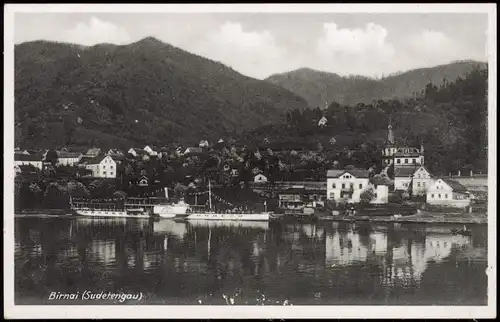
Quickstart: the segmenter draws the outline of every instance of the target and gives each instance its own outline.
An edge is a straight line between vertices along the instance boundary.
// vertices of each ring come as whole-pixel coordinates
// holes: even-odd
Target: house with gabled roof
[[[440,178],[434,181],[427,191],[426,196],[426,202],[431,205],[436,205],[456,207],[460,207],[460,208],[469,206],[471,202],[471,195],[467,188],[455,180],[445,179]]]
[[[153,149],[153,148],[148,145],[146,145],[143,150],[151,156],[157,156],[158,154],[158,152]]]
[[[43,166],[42,156],[37,154],[33,155],[27,154],[15,154],[14,157],[14,166],[30,165],[41,170],[42,170]]]
[[[81,157],[83,156],[82,153],[74,152],[60,151],[56,151],[58,156],[58,163],[59,165],[68,166],[73,166],[77,165],[80,161]]]
[[[327,125],[327,119],[324,115],[318,122],[318,126],[322,127]]]
[[[414,196],[418,195],[423,196],[421,195],[426,195],[427,190],[433,182],[433,177],[431,173],[422,165],[422,166],[418,167],[414,173],[413,172],[412,185],[412,193]]]
[[[145,150],[137,148],[131,148],[126,152],[134,157],[141,157],[148,153]]]
[[[82,164],[83,167],[91,171],[92,171],[92,177],[97,178],[116,178],[117,174],[117,165],[115,161],[109,156],[105,155],[101,155],[87,160]]]
[[[416,167],[394,167],[394,190],[397,191],[407,191],[407,192],[411,191],[412,185],[413,176],[415,172],[418,168]]]
[[[87,150],[85,154],[87,156],[93,157],[97,157],[101,152],[101,149],[99,148],[92,148],[88,150]]]
[[[362,169],[344,169],[342,170],[327,170],[327,199],[336,201],[345,200],[355,203],[360,203],[360,193],[369,187],[369,171]]]

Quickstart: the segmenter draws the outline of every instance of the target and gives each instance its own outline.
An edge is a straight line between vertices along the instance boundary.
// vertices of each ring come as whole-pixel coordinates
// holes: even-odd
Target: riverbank
[[[391,223],[395,222],[400,223],[438,223],[461,224],[477,224],[484,225],[488,223],[487,213],[446,213],[438,212],[422,211],[417,214],[399,217],[389,216],[353,216],[349,217],[331,216],[320,218],[320,220],[343,221],[351,222],[358,221],[376,222],[381,223],[386,222]]]

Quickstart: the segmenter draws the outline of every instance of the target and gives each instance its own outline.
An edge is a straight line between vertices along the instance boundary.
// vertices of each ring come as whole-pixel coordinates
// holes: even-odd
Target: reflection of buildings
[[[383,284],[392,284],[398,281],[414,281],[418,282],[430,262],[440,263],[451,254],[452,249],[470,244],[470,239],[461,235],[435,234],[427,235],[424,242],[414,242],[411,237],[401,239],[395,242],[398,238],[393,237],[394,231],[382,232],[378,231],[370,233],[369,238],[365,239],[359,234],[352,231],[342,232],[336,231],[326,234],[325,241],[325,266],[349,266],[357,263],[366,263],[371,258],[379,262],[384,273],[381,280]]]
[[[375,232],[370,234],[369,243],[368,245],[362,243],[362,236],[359,234],[351,231],[349,232],[341,233],[337,231],[332,234],[334,235],[327,235],[325,239],[325,265],[329,266],[336,265],[344,266],[349,265],[355,262],[363,262],[367,260],[369,254],[381,255],[385,253],[387,249],[387,235],[380,232]]]
[[[392,262],[384,264],[386,273],[383,283],[392,284],[398,281],[406,281],[410,280],[418,283],[430,262],[440,263],[451,254],[453,247],[461,247],[470,244],[470,240],[466,237],[458,235],[427,235],[425,239],[425,243],[415,243],[410,240],[408,240],[399,247],[392,248]]]

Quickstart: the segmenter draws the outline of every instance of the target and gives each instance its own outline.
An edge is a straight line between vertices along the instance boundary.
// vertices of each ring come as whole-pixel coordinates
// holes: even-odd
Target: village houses
[[[117,174],[117,166],[115,161],[109,156],[102,155],[85,161],[81,166],[91,171],[92,171],[92,177],[97,178],[116,178]]]
[[[470,194],[466,188],[461,184],[455,180],[443,179],[436,179],[427,190],[426,201],[428,204],[433,205],[448,206],[455,207],[464,208],[469,206],[471,202]]]
[[[388,166],[392,164],[396,167],[405,166],[419,166],[424,164],[424,150],[423,143],[419,149],[405,146],[403,147],[398,147],[395,143],[395,138],[392,130],[392,126],[393,125],[389,124],[388,129],[388,133],[384,148],[382,150],[382,166]]]

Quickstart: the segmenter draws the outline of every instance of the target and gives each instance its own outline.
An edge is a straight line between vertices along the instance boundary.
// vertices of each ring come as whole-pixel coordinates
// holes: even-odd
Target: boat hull
[[[96,210],[75,210],[75,213],[79,216],[91,217],[102,218],[148,218],[152,217],[147,214],[130,214],[125,211],[115,210],[106,211]]]
[[[219,220],[242,221],[269,221],[270,217],[270,213],[247,214],[245,213],[234,213],[230,214],[230,213],[225,214],[213,213],[193,213],[183,217],[185,217],[188,220]]]

